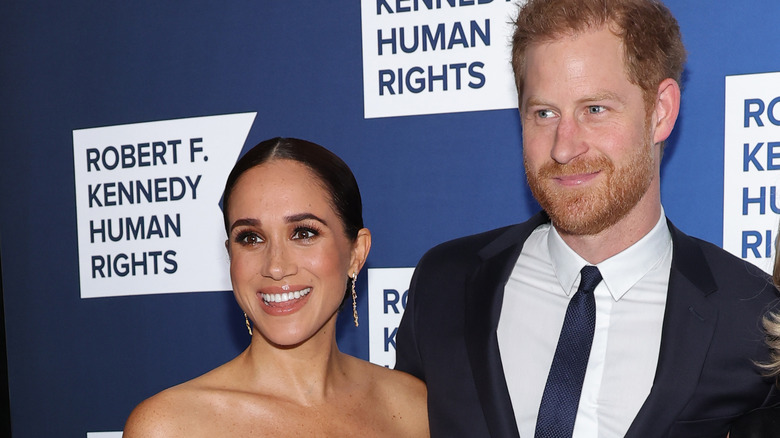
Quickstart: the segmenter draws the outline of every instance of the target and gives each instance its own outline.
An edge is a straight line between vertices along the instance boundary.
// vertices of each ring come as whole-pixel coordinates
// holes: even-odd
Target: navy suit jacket
[[[673,244],[673,254],[657,369],[651,391],[625,437],[724,437],[731,422],[749,410],[776,402],[778,395],[771,380],[762,377],[752,361],[768,359],[761,328],[761,316],[777,307],[777,292],[765,272],[709,243],[686,235],[669,223]],[[429,416],[432,437],[507,438],[519,436],[508,390],[501,361],[496,332],[506,283],[527,237],[539,225],[550,220],[543,212],[524,223],[454,240],[437,246],[424,255],[414,273],[405,312],[397,334],[397,368],[418,377],[427,383]]]

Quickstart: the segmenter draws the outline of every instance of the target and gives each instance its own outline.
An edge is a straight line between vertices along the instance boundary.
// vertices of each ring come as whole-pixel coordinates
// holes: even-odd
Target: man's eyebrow
[[[579,102],[584,103],[601,101],[608,100],[613,100],[624,103],[625,99],[618,94],[610,91],[602,91],[586,96],[578,100]],[[526,100],[524,107],[537,106],[547,106],[552,105],[548,102],[533,95]]]
[[[549,105],[549,103],[538,98],[539,97],[531,96],[526,101],[524,107],[531,106],[542,106]]]
[[[619,94],[609,91],[601,91],[589,96],[584,97],[579,101],[584,102],[589,102],[609,100],[614,100],[623,103],[626,101]]]

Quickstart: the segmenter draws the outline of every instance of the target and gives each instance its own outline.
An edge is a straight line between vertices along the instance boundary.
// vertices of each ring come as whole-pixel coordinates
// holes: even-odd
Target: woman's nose
[[[290,252],[284,245],[278,243],[274,244],[270,244],[266,255],[266,259],[262,268],[262,275],[276,280],[280,280],[286,276],[296,273],[296,265],[292,259]]]

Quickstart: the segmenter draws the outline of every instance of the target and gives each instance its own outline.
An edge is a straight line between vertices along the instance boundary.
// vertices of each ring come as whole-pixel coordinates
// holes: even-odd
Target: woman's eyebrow
[[[295,222],[306,220],[315,220],[321,223],[326,226],[328,225],[326,221],[320,218],[312,213],[301,213],[292,215],[285,217],[286,222],[290,223]]]

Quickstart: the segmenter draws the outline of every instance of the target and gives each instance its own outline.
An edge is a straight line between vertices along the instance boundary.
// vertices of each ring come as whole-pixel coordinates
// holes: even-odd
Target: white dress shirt
[[[671,236],[662,210],[659,221],[651,231],[635,244],[618,254],[598,264],[603,280],[594,291],[596,306],[596,326],[572,437],[623,437],[650,392],[657,364],[672,256]],[[578,287],[581,268],[588,263],[568,247],[551,225],[545,224],[534,230],[525,243],[506,286],[497,333],[501,359],[520,435],[524,438],[533,438],[540,403],[569,301]]]

